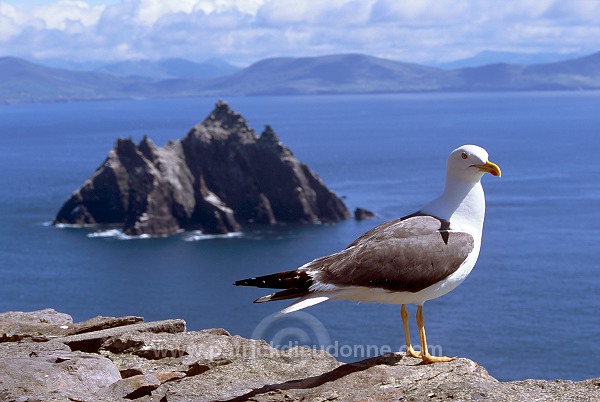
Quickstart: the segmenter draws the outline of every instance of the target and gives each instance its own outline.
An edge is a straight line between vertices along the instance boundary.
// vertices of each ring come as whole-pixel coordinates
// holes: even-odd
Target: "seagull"
[[[399,304],[406,344],[406,355],[422,359],[423,364],[453,361],[456,357],[432,356],[428,351],[424,325],[423,308],[424,302],[440,297],[451,291],[464,281],[475,265],[480,251],[485,210],[485,199],[481,181],[484,174],[489,173],[494,176],[501,176],[501,168],[488,160],[488,152],[477,145],[464,145],[454,150],[448,158],[445,185],[442,194],[412,214],[386,222],[366,232],[340,251],[311,261],[294,270],[237,281],[233,285],[283,289],[254,301],[258,303],[298,298],[280,313],[287,314],[329,300],[345,300]],[[420,339],[420,354],[413,349],[410,339],[407,304],[417,304],[416,318]]]

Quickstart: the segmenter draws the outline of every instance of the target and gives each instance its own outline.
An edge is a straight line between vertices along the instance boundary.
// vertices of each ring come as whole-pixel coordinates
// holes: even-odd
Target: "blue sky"
[[[600,0],[417,0],[181,0],[175,1],[153,0],[0,0],[0,55],[10,55],[40,60],[109,61],[182,57],[198,61],[216,57],[240,65],[245,65],[263,58],[281,56],[312,56],[337,53],[362,53],[404,61],[424,63],[449,61],[469,57],[486,50],[532,53],[586,54],[600,51]]]

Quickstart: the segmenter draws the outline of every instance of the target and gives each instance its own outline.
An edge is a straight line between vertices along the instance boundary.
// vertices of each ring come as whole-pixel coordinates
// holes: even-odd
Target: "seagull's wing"
[[[312,277],[315,284],[312,289],[316,290],[320,287],[331,285],[348,287],[353,286],[383,289],[398,292],[417,292],[448,277],[458,269],[467,258],[474,247],[473,237],[468,233],[450,231],[446,233],[421,234],[409,237],[403,237],[379,239],[363,242],[317,262],[309,268],[308,272]]]
[[[350,244],[348,248],[370,241],[397,238],[405,238],[423,235],[431,234],[441,230],[446,231],[450,229],[449,222],[436,217],[418,212],[398,219],[386,222],[370,230],[359,237]]]
[[[416,292],[447,277],[457,270],[474,248],[474,241],[471,235],[464,232],[441,229],[449,226],[435,217],[423,215],[412,215],[408,217],[387,222],[369,231],[357,239],[342,251],[316,259],[295,270],[238,281],[236,285],[283,289],[273,294],[259,298],[256,302],[288,299],[313,295],[332,286],[355,286],[381,288],[392,291]]]

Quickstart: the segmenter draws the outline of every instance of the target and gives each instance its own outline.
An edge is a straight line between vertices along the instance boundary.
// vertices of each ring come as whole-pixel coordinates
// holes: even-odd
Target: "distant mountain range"
[[[106,65],[96,69],[95,71],[107,73],[119,76],[142,77],[157,79],[170,79],[174,78],[189,79],[210,79],[234,73],[242,69],[217,59],[213,59],[200,63],[193,62],[185,59],[177,58],[172,58],[152,62],[147,60],[133,61],[125,61]]]
[[[498,51],[482,51],[474,56],[449,62],[438,63],[433,66],[449,69],[454,69],[468,67],[479,67],[484,65],[500,63],[526,65],[548,63],[553,63],[583,56],[580,54],[572,53],[568,54],[546,53],[522,53]]]
[[[57,101],[150,97],[276,95],[339,94],[426,92],[521,91],[576,90],[600,90],[600,52],[590,55],[557,62],[538,64],[517,64],[497,63],[474,67],[446,69],[384,59],[358,54],[346,54],[315,57],[265,59],[242,69],[220,62],[194,63],[180,58],[153,62],[129,62],[110,65],[90,71],[80,71],[49,67],[12,57],[0,57],[0,103],[46,102]]]

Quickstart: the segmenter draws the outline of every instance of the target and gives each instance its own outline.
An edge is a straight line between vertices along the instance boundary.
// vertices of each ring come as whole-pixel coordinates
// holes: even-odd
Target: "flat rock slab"
[[[13,342],[29,338],[38,341],[43,341],[67,334],[69,327],[73,324],[73,320],[71,316],[51,309],[45,309],[40,311],[28,312],[6,312],[0,314],[0,342]]]
[[[20,341],[18,342],[8,342],[0,343],[0,359],[6,358],[27,357],[33,357],[62,352],[70,352],[71,350],[68,346],[60,342],[51,341],[43,342]]]
[[[173,320],[166,320],[146,323],[142,323],[112,328],[91,332],[63,337],[57,340],[66,344],[73,350],[78,350],[93,353],[97,353],[100,349],[103,343],[110,338],[118,336],[128,332],[174,333],[185,332],[186,328],[185,320],[175,319]]]
[[[121,377],[118,369],[110,360],[100,355],[68,350],[61,350],[58,346],[55,351],[48,348],[36,349],[34,342],[30,354],[26,356],[21,353],[16,353],[14,357],[0,357],[0,400],[14,400],[25,396],[31,400],[38,400],[43,401],[55,399],[62,400],[91,400],[90,397],[102,389],[118,381]],[[25,348],[20,348],[22,352]]]
[[[141,323],[145,320],[141,317],[134,316],[118,317],[108,317],[98,316],[82,322],[73,324],[69,327],[68,335],[72,335],[84,333],[125,326],[140,323]]]

